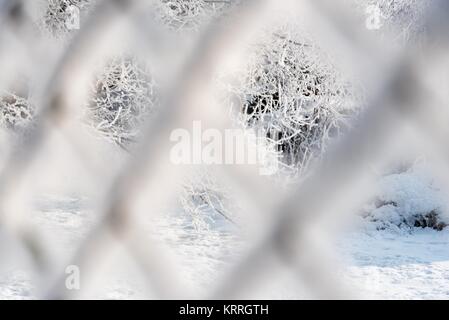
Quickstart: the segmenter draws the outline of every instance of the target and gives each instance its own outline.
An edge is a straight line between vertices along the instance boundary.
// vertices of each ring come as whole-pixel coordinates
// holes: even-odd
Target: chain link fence
[[[176,37],[165,28],[148,1],[118,0],[98,1],[85,16],[82,10],[92,4],[82,1],[66,2],[67,11],[50,10],[51,23],[58,23],[56,30],[75,31],[61,43],[50,37],[45,40],[38,35],[32,14],[39,11],[31,1],[3,0],[0,4],[0,89],[10,93],[3,104],[21,113],[13,119],[25,120],[32,116],[35,120],[18,135],[6,135],[0,178],[0,222],[4,268],[23,268],[30,271],[34,297],[40,298],[70,298],[91,297],[89,291],[103,284],[98,279],[116,264],[114,258],[119,250],[133,264],[124,273],[139,273],[138,283],[155,298],[240,298],[257,297],[261,286],[273,275],[288,273],[289,284],[321,298],[346,298],[359,296],[339,279],[326,240],[324,225],[337,224],[359,208],[369,196],[375,177],[372,167],[386,167],[408,147],[422,148],[421,137],[426,138],[425,150],[442,159],[442,174],[447,174],[446,136],[448,132],[444,74],[449,7],[446,1],[433,1],[426,12],[424,40],[397,47],[386,47],[368,28],[361,28],[348,1],[274,1],[205,2],[209,6],[200,13],[213,16],[215,11],[225,10],[205,27],[196,26],[195,19],[181,22],[166,14],[164,21],[176,30],[184,22],[189,28],[201,30],[182,45],[183,37]],[[345,72],[362,75],[366,81],[368,102],[353,122],[351,131],[327,147],[321,160],[309,165],[300,183],[282,189],[254,165],[217,165],[217,174],[245,206],[246,248],[223,274],[207,285],[207,290],[198,291],[184,276],[174,252],[157,238],[149,236],[148,224],[158,229],[151,219],[159,217],[161,209],[179,194],[179,185],[189,176],[206,166],[178,165],[172,162],[170,137],[177,128],[190,128],[198,120],[205,127],[223,130],[234,127],[223,99],[215,88],[214,75],[244,67],[249,54],[247,45],[261,29],[273,28],[283,18],[301,21],[323,50],[336,57]],[[60,193],[75,186],[89,191],[90,198],[65,201],[61,210],[73,213],[71,217],[52,215],[60,218],[56,227],[46,228],[36,222],[36,207],[45,208],[49,200],[34,201],[50,185]],[[110,151],[111,146],[90,135],[92,128],[82,119],[100,117],[105,110],[111,113],[105,122],[95,121],[95,129],[120,146],[125,156]],[[134,105],[155,106],[141,123],[142,109],[122,109],[113,105],[118,97],[131,90]],[[89,226],[73,241],[58,244],[58,229],[68,229],[89,221]],[[125,60],[112,64],[112,76],[98,77],[98,71],[119,55],[139,57],[143,67],[136,67]],[[234,225],[240,224],[208,194],[202,199]],[[151,70],[150,88],[142,86],[140,80],[148,65]],[[122,91],[115,79],[125,76],[133,80]],[[97,94],[95,108],[86,104],[93,89]],[[109,131],[119,120],[121,131]],[[157,98],[148,98],[148,91],[157,92]],[[85,200],[89,209],[81,211]],[[187,8],[173,7],[184,13]],[[76,214],[85,217],[78,222]],[[31,79],[33,89],[26,84]],[[27,102],[20,96],[30,96]]]

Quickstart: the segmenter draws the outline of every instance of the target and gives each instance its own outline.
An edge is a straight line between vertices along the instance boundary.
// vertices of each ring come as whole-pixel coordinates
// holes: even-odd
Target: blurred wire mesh
[[[386,25],[381,36],[367,29],[357,12],[371,1],[272,1],[106,1],[62,0],[36,1],[0,0],[0,98],[3,152],[0,180],[2,248],[1,271],[5,274],[12,269],[28,270],[34,298],[70,298],[95,297],[105,278],[122,268],[121,273],[132,274],[148,298],[257,298],[270,277],[286,275],[290,286],[313,297],[337,298],[358,297],[356,293],[338,280],[325,226],[339,223],[369,198],[375,176],[372,167],[387,167],[404,152],[403,145],[420,147],[415,136],[428,136],[434,145],[426,148],[447,162],[445,139],[447,135],[445,81],[434,81],[445,66],[446,36],[448,6],[445,1],[421,2],[378,2],[378,7],[399,21],[400,33]],[[277,163],[280,168],[273,176],[263,176],[255,165],[177,165],[170,161],[170,135],[178,128],[190,128],[199,120],[204,128],[261,130]],[[245,249],[237,247],[229,233],[216,241],[232,252],[227,268],[203,289],[181,270],[181,261],[167,239],[168,228],[157,221],[170,204],[181,203],[177,209],[192,218],[189,227],[199,230],[213,214],[220,215],[243,240]],[[82,280],[80,290],[70,290],[66,284],[66,266],[78,266]],[[182,237],[179,252],[189,239],[188,233]],[[70,239],[62,240],[58,233],[69,231]],[[271,287],[261,297],[274,297]],[[401,20],[402,15],[414,18],[412,23]],[[130,262],[126,267],[119,266],[118,259]],[[71,19],[80,18],[79,29]],[[48,217],[57,223],[48,225]]]

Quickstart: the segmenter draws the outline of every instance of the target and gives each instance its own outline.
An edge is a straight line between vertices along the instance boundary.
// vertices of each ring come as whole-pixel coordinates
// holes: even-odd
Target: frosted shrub
[[[42,25],[44,30],[48,31],[52,35],[56,37],[63,37],[71,31],[68,27],[67,24],[71,16],[70,8],[74,7],[78,8],[80,13],[85,13],[96,0],[48,0],[45,6],[45,11]]]
[[[201,25],[206,22],[222,13],[229,5],[227,2],[210,2],[202,0],[160,0],[155,3],[156,19],[160,20],[165,25],[170,29],[179,32],[188,32],[190,31],[195,32],[199,30]]]
[[[207,170],[203,170],[196,173],[194,178],[188,179],[183,186],[183,190],[179,199],[182,207],[185,212],[191,216],[194,227],[198,230],[208,230],[210,225],[219,224],[219,220],[222,220],[233,225],[237,225],[235,219],[237,207],[235,202],[227,191],[217,182],[212,173]]]
[[[110,141],[116,143],[121,147],[126,149],[129,144],[135,141],[139,137],[142,124],[157,104],[156,85],[150,74],[150,71],[145,66],[141,66],[136,59],[125,57],[119,57],[111,60],[96,79],[92,91],[92,98],[87,108],[88,118],[89,122],[95,130]]]
[[[11,93],[4,93],[0,98],[0,126],[12,132],[17,133],[23,133],[23,131],[29,127],[35,115],[35,109],[33,105],[26,99],[15,94]]]
[[[247,66],[239,76],[238,84],[230,87],[232,101],[239,101],[231,105],[237,113],[240,124],[246,128],[262,129],[266,134],[267,139],[282,153],[281,163],[301,171],[306,169],[311,159],[322,154],[329,139],[336,136],[347,127],[349,119],[356,113],[360,106],[358,93],[350,82],[345,80],[338,70],[314,42],[299,34],[294,27],[285,27],[269,35],[262,41],[257,44]]]
[[[357,7],[361,10],[364,10],[367,15],[373,14],[373,12],[366,12],[367,7],[376,7],[380,16],[379,18],[380,28],[376,31],[382,34],[393,35],[400,44],[404,44],[410,41],[417,40],[420,36],[424,35],[425,30],[424,21],[426,11],[431,3],[431,0],[356,0]]]
[[[378,188],[375,201],[364,209],[363,215],[370,225],[378,229],[404,230],[409,230],[414,227],[429,227],[437,230],[441,230],[446,227],[449,221],[447,216],[448,208],[445,193],[441,191],[441,186],[426,169],[424,165],[411,167],[408,171],[396,174],[391,174],[381,178],[378,184]]]
[[[9,92],[3,92],[0,95],[0,147],[1,151],[0,160],[0,166],[4,165],[9,153],[12,152],[21,150],[23,148],[27,148],[26,144],[33,138],[32,130],[34,127],[36,116],[36,111],[35,106],[31,103],[29,99],[23,97],[15,93]],[[19,147],[16,151],[14,148],[15,145]]]

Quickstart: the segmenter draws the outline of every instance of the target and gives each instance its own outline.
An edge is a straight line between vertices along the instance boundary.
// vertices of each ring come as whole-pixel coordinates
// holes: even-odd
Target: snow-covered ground
[[[386,299],[449,299],[449,230],[437,231],[429,229],[416,228],[409,233],[402,234],[389,231],[380,231],[370,234],[359,232],[346,236],[341,250],[347,259],[347,269],[344,278],[357,288],[359,294],[367,298]]]
[[[336,243],[336,249],[344,263],[341,276],[342,281],[354,288],[356,295],[361,298],[397,299],[426,299],[449,298],[449,227],[439,231],[428,228],[418,228],[401,223],[408,220],[413,225],[412,217],[434,210],[444,216],[439,190],[419,172],[407,172],[386,177],[380,180],[381,190],[378,195],[377,208],[372,208],[355,230],[344,233]],[[201,291],[212,287],[223,272],[237,261],[244,250],[246,243],[230,228],[222,228],[225,222],[212,225],[210,229],[200,231],[192,227],[192,222],[186,215],[172,214],[148,221],[148,232],[152,238],[168,246],[179,259],[178,274],[186,283]],[[53,256],[69,257],[83,240],[94,221],[88,200],[75,197],[53,197],[48,196],[39,200],[32,215],[35,222],[41,229],[44,239],[51,247]],[[100,281],[97,290],[88,297],[109,299],[152,298],[146,290],[146,283],[131,259],[127,263],[122,252],[122,264],[113,263],[111,275]],[[13,263],[2,263],[0,278],[0,299],[27,299],[35,297],[34,284],[27,270],[19,268]],[[273,291],[267,298],[288,298],[296,296]],[[2,261],[7,261],[9,257],[1,256]]]

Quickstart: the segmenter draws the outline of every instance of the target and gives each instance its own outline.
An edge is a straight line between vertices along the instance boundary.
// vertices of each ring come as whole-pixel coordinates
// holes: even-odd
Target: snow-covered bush
[[[23,133],[30,125],[35,116],[35,107],[30,103],[28,99],[19,96],[13,93],[5,93],[0,96],[0,127],[4,128],[11,132],[19,134]]]
[[[236,217],[237,206],[235,201],[230,194],[217,180],[212,173],[207,170],[201,170],[201,172],[197,172],[193,178],[187,180],[183,186],[183,190],[179,199],[183,209],[192,219],[194,227],[198,230],[203,230],[208,229],[212,225],[216,226],[220,224],[231,225],[237,226]]]
[[[361,108],[361,93],[332,63],[331,59],[296,25],[287,25],[265,37],[253,47],[253,54],[249,57],[247,67],[239,74],[237,83],[227,87],[231,94],[231,101],[239,101],[232,105],[236,112],[239,123],[244,127],[265,131],[268,141],[276,145],[276,149],[282,153],[281,163],[304,171],[312,159],[320,156],[331,138],[337,136],[348,127],[349,121]]]
[[[137,140],[141,131],[141,125],[157,105],[157,95],[156,90],[157,86],[148,67],[139,63],[136,58],[128,57],[118,57],[111,60],[100,73],[93,86],[92,98],[87,107],[87,118],[90,124],[99,133],[110,141],[116,143],[121,147],[126,149],[127,145]]]
[[[395,230],[403,228],[408,229],[415,227],[429,227],[438,230],[445,228],[449,224],[448,205],[443,193],[428,173],[422,168],[412,168],[409,171],[397,174],[392,174],[384,177],[379,181],[378,192],[376,199],[373,203],[365,208],[364,216],[366,220],[374,225],[376,229],[391,229]]]
[[[423,36],[425,32],[425,22],[424,20],[426,12],[432,2],[429,0],[356,0],[357,7],[365,12],[367,19],[373,18],[378,20],[378,24],[376,32],[381,34],[385,34],[389,37],[394,36],[398,43],[403,44],[418,40],[420,36]],[[374,17],[374,15],[378,15],[378,17]]]
[[[13,146],[17,145],[21,148],[27,148],[25,144],[29,143],[33,136],[32,132],[34,127],[36,116],[36,109],[34,104],[27,98],[16,93],[8,92],[2,92],[0,95],[0,147],[1,151],[0,160],[0,166],[4,165],[9,153],[14,150]]]
[[[73,16],[73,12],[71,12],[71,8],[77,8],[80,14],[86,12],[95,1],[96,0],[47,0],[46,2],[45,11],[42,23],[42,27],[53,36],[58,38],[65,36],[73,30],[68,27],[68,23]]]
[[[155,3],[155,18],[161,22],[170,29],[179,32],[195,32],[199,31],[201,25],[221,14],[230,5],[225,1],[219,2],[199,0],[160,0]]]

